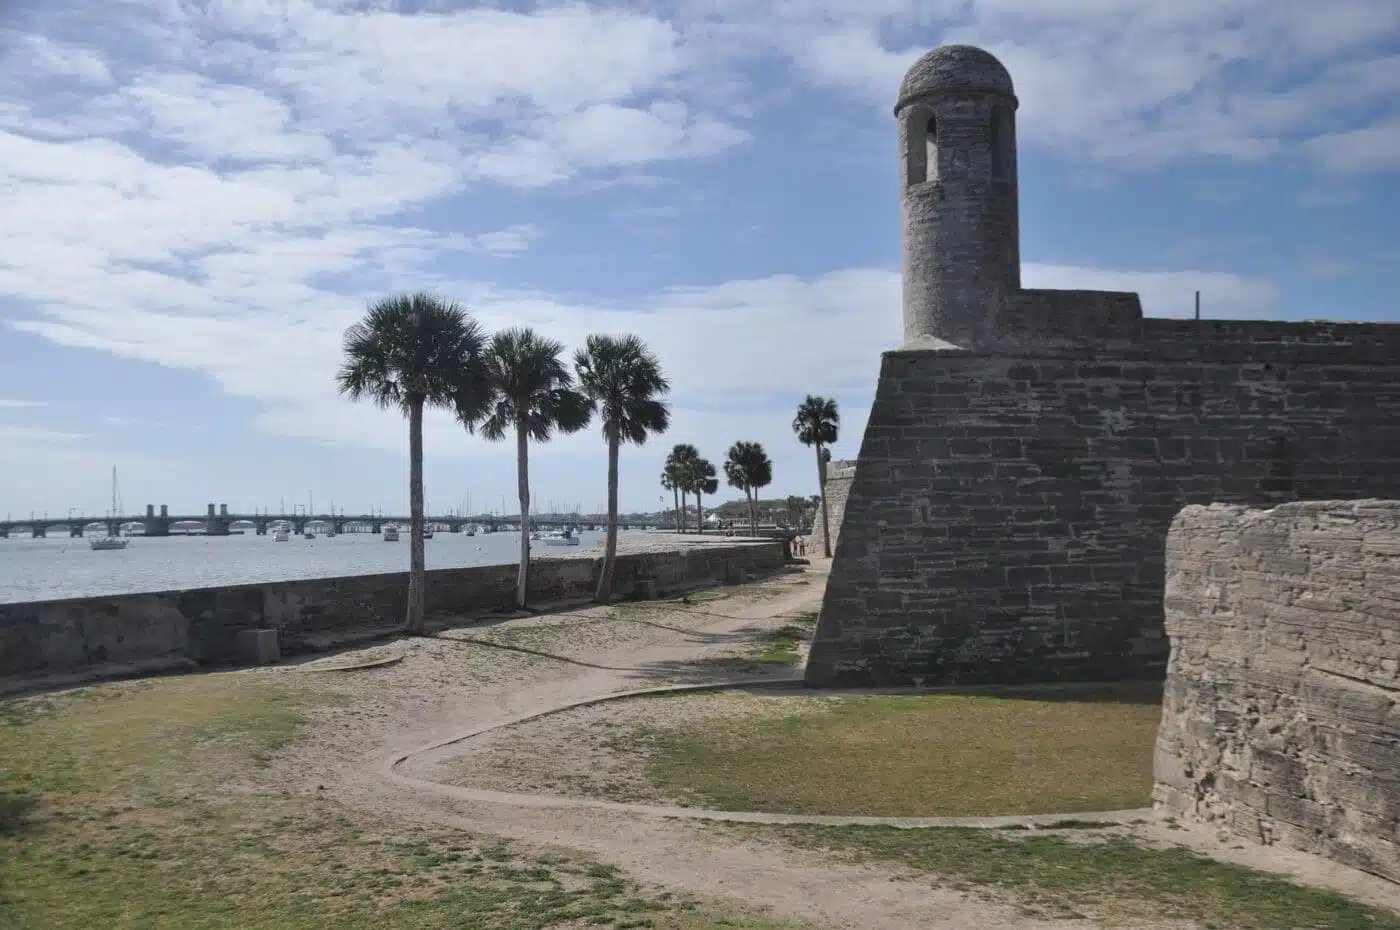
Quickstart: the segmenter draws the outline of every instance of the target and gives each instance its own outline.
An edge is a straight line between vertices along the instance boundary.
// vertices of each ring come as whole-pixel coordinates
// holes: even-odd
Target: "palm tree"
[[[672,469],[672,479],[679,493],[680,504],[679,519],[682,533],[687,523],[688,514],[686,510],[687,494],[693,491],[695,463],[699,461],[699,452],[693,444],[681,443],[675,445],[669,454],[666,463],[668,468]]]
[[[676,531],[679,535],[681,531],[681,517],[679,499],[678,469],[674,462],[668,456],[661,475],[661,484],[663,489],[672,490],[675,507],[674,512]]]
[[[425,407],[453,408],[460,404],[469,413],[483,384],[486,335],[478,323],[456,304],[427,293],[389,297],[372,304],[363,320],[348,328],[344,335],[345,361],[337,376],[338,390],[356,402],[366,397],[383,409],[400,409],[409,420],[410,473],[410,564],[406,630],[415,636],[424,632],[425,553],[424,546],[423,415]]]
[[[838,409],[834,400],[809,394],[799,406],[792,427],[802,445],[815,446],[821,503],[822,534],[824,557],[831,558],[829,514],[825,490],[826,462],[830,459],[826,447],[837,441],[840,421]]]
[[[697,458],[693,464],[692,484],[691,489],[696,496],[697,508],[697,532],[703,534],[704,522],[702,502],[702,495],[714,495],[718,489],[718,483],[715,466],[705,458]]]
[[[727,482],[730,486],[744,491],[748,505],[751,534],[757,536],[755,507],[757,490],[770,484],[772,480],[772,462],[758,442],[738,441],[729,448],[724,467]]]
[[[671,389],[658,360],[638,337],[631,335],[616,337],[590,334],[583,349],[576,352],[575,365],[579,386],[601,419],[604,438],[608,445],[608,518],[603,562],[595,598],[599,604],[610,601],[617,545],[618,475],[620,446],[624,442],[642,445],[649,435],[663,433],[668,429],[670,420],[668,404],[659,399]]]
[[[513,433],[516,439],[521,535],[516,601],[518,607],[526,607],[528,589],[530,512],[528,470],[529,441],[547,442],[555,432],[572,433],[584,429],[591,417],[591,406],[587,398],[575,389],[572,375],[559,356],[565,350],[561,343],[540,336],[529,328],[517,327],[497,333],[486,350],[486,375],[493,392],[488,412],[481,421],[481,434],[490,441],[498,441]]]

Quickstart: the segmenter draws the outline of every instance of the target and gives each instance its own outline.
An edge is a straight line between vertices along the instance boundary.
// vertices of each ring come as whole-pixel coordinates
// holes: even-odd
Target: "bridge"
[[[203,514],[170,514],[167,505],[147,505],[144,516],[78,517],[0,521],[0,538],[8,538],[16,532],[38,538],[46,538],[50,531],[65,531],[73,538],[83,537],[90,529],[113,535],[120,532],[149,536],[170,536],[177,524],[183,524],[182,530],[193,535],[226,536],[234,533],[236,523],[255,530],[257,535],[265,535],[270,527],[283,526],[300,535],[313,525],[334,534],[361,532],[378,534],[386,524],[408,528],[410,517],[406,515],[362,514],[258,514],[230,513],[227,504],[214,505],[210,503]],[[519,527],[519,517],[483,515],[468,517],[452,514],[425,516],[426,527],[433,530],[460,533],[471,527],[478,527],[485,533],[497,532],[506,527]],[[606,521],[602,515],[553,515],[531,517],[531,529],[570,529],[575,531],[592,526],[601,527]],[[618,523],[620,529],[642,528],[643,524],[630,520]]]

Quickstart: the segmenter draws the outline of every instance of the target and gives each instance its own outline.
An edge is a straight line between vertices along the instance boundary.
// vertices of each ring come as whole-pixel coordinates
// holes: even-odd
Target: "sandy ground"
[[[678,891],[729,899],[836,930],[943,928],[1080,928],[1100,926],[1086,921],[1037,921],[1020,916],[1014,909],[870,867],[834,864],[816,855],[743,840],[700,824],[630,811],[544,807],[466,799],[394,776],[457,781],[473,773],[483,776],[477,786],[540,790],[539,771],[499,758],[490,763],[490,734],[474,739],[475,761],[451,775],[442,762],[463,755],[460,745],[431,748],[474,731],[593,697],[654,686],[794,674],[791,668],[746,666],[734,660],[750,652],[756,634],[783,626],[792,615],[819,608],[827,564],[817,559],[807,571],[783,576],[759,590],[667,608],[589,608],[457,627],[434,637],[410,639],[256,674],[311,675],[353,685],[351,704],[319,712],[306,737],[282,751],[259,779],[261,787],[320,794],[350,807],[525,841],[569,846],[617,866],[644,882]],[[1386,883],[1305,856],[1222,846],[1207,834],[1151,828],[1151,840],[1189,843],[1203,850],[1345,890],[1359,898],[1400,908],[1400,892]],[[564,749],[586,746],[576,711],[529,723],[533,739]],[[579,753],[575,786],[623,777],[607,754]],[[328,666],[401,657],[397,662],[356,671],[315,672]]]

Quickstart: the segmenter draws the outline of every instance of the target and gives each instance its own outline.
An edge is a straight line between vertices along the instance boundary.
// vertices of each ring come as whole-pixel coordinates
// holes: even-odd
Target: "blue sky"
[[[406,427],[398,417],[335,396],[340,335],[374,297],[426,287],[465,303],[489,329],[527,323],[576,347],[588,332],[638,332],[658,351],[675,385],[673,431],[622,459],[624,508],[657,507],[659,463],[672,442],[690,441],[717,463],[734,439],[760,440],[775,460],[774,494],[814,492],[814,464],[789,431],[793,407],[808,391],[837,397],[845,420],[837,457],[856,455],[881,352],[900,340],[894,95],[904,69],[923,51],[948,41],[980,43],[1005,61],[1017,85],[1025,284],[1138,290],[1150,315],[1187,315],[1199,287],[1207,316],[1396,320],[1400,245],[1400,4],[1391,0],[1179,0],[1167,5],[1125,0],[802,0],[714,0],[540,5],[312,0],[8,0],[0,9],[0,513],[104,511],[111,465],[119,467],[125,509],[161,502],[184,512],[222,501],[237,510],[315,500],[354,511],[406,507]],[[431,509],[497,507],[514,493],[513,449],[463,434],[444,416],[427,423],[427,493]],[[533,451],[535,500],[593,509],[604,499],[604,445],[594,429]]]

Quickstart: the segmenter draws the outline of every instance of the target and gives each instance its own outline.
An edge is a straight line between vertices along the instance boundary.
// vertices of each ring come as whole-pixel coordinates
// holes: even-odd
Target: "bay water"
[[[133,537],[125,550],[94,551],[85,538],[0,538],[0,603],[181,589],[301,579],[407,571],[409,556],[408,533],[404,530],[399,542],[388,542],[372,533],[348,533],[309,540],[296,536],[278,544],[271,535]],[[438,532],[424,544],[428,569],[515,563],[518,558],[519,532],[468,535]],[[601,553],[601,532],[583,532],[578,547],[548,547],[539,541],[532,542],[532,556],[538,558],[590,550]]]

